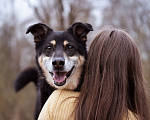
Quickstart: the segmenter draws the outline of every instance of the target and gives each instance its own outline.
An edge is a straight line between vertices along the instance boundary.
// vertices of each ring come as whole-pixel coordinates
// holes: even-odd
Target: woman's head
[[[81,109],[85,109],[82,114],[87,116],[86,119],[105,119],[110,120],[113,118],[114,120],[121,119],[125,112],[129,109],[135,113],[142,114],[143,100],[144,99],[146,105],[145,90],[143,84],[143,80],[141,64],[140,57],[137,46],[130,36],[124,31],[120,29],[112,28],[114,27],[108,27],[110,28],[105,28],[101,30],[93,40],[88,53],[88,58],[86,64],[85,73],[85,77],[79,99],[83,103],[76,106],[82,106]],[[85,105],[89,103],[89,106]],[[140,100],[141,98],[142,96],[142,100]]]

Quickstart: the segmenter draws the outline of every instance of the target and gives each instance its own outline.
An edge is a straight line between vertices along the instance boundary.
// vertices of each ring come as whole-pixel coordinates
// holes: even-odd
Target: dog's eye
[[[53,48],[51,46],[47,46],[46,49],[48,51],[49,51]]]
[[[69,47],[67,48],[71,50],[75,48],[71,45],[66,46]]]

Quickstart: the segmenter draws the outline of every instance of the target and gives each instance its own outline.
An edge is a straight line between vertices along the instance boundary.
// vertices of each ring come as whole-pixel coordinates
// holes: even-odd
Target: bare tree
[[[22,63],[23,63],[22,59],[24,59],[24,61],[28,66],[31,62],[31,58],[30,61],[26,62],[26,58],[32,55],[31,44],[27,41],[25,37],[24,38],[25,33],[22,32],[24,27],[18,19],[16,13],[14,6],[14,2],[10,0],[5,0],[5,3],[7,3],[9,9],[7,10],[2,10],[4,6],[0,8],[0,36],[0,86],[0,120],[11,120],[16,119],[14,120],[19,120],[19,116],[22,116],[20,120],[33,119],[33,115],[29,114],[34,110],[34,102],[25,100],[30,96],[31,100],[35,98],[35,91],[31,86],[27,89],[32,91],[28,92],[27,96],[26,94],[27,90],[23,91],[20,95],[20,96],[14,92],[13,86],[14,80],[17,75],[22,68]],[[30,50],[30,54],[26,51],[27,56],[23,56],[26,49]],[[29,113],[23,114],[23,110],[26,109],[26,111],[29,111]],[[32,108],[26,108],[26,106],[33,106]],[[24,108],[22,107],[23,102],[24,104]]]
[[[148,0],[125,0],[127,1],[121,0],[109,0],[109,4],[107,6],[104,10],[103,15],[103,20],[102,24],[105,25],[112,25],[116,27],[120,27],[124,29],[130,33],[135,39],[140,49],[141,55],[143,59],[144,70],[145,78],[150,81],[150,5]]]
[[[92,5],[89,1],[85,0],[78,0],[74,1],[66,0],[44,0],[46,1],[39,0],[37,1],[37,5],[33,5],[29,0],[27,0],[29,6],[33,9],[34,13],[34,14],[39,21],[44,23],[50,26],[55,29],[60,30],[66,29],[69,26],[76,21],[88,22],[91,15]]]

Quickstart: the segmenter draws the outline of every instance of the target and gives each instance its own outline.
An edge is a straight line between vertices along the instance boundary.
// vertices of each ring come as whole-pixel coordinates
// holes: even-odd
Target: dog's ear
[[[27,35],[30,31],[32,34],[33,36],[34,34],[34,42],[37,43],[41,41],[42,41],[43,37],[47,34],[48,31],[54,31],[46,25],[41,23],[37,23],[39,24],[35,24],[28,27],[26,33]]]
[[[86,41],[87,40],[87,36],[86,35],[91,31],[93,31],[93,28],[91,24],[79,22],[75,22],[77,23],[72,24],[70,28],[67,30],[70,31],[78,38],[82,41]]]

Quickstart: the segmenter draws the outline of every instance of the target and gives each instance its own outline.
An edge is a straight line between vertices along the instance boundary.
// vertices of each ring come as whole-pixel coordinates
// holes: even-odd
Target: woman
[[[45,116],[53,116],[53,119],[62,119],[67,120],[65,119],[86,120],[137,120],[150,120],[149,110],[148,105],[148,99],[144,84],[144,79],[142,74],[142,70],[140,57],[137,46],[130,36],[124,31],[119,29],[111,28],[106,28],[101,30],[94,39],[90,47],[88,54],[87,62],[86,64],[84,81],[81,90],[80,94],[76,92],[71,91],[59,90],[55,91],[50,97],[43,109],[40,115],[39,119],[42,119],[43,115],[48,114]],[[56,111],[52,112],[47,113],[47,111]],[[51,103],[55,101],[55,105]],[[59,100],[59,104],[57,103]],[[54,108],[51,110],[49,109]],[[55,98],[55,100],[52,99]]]

